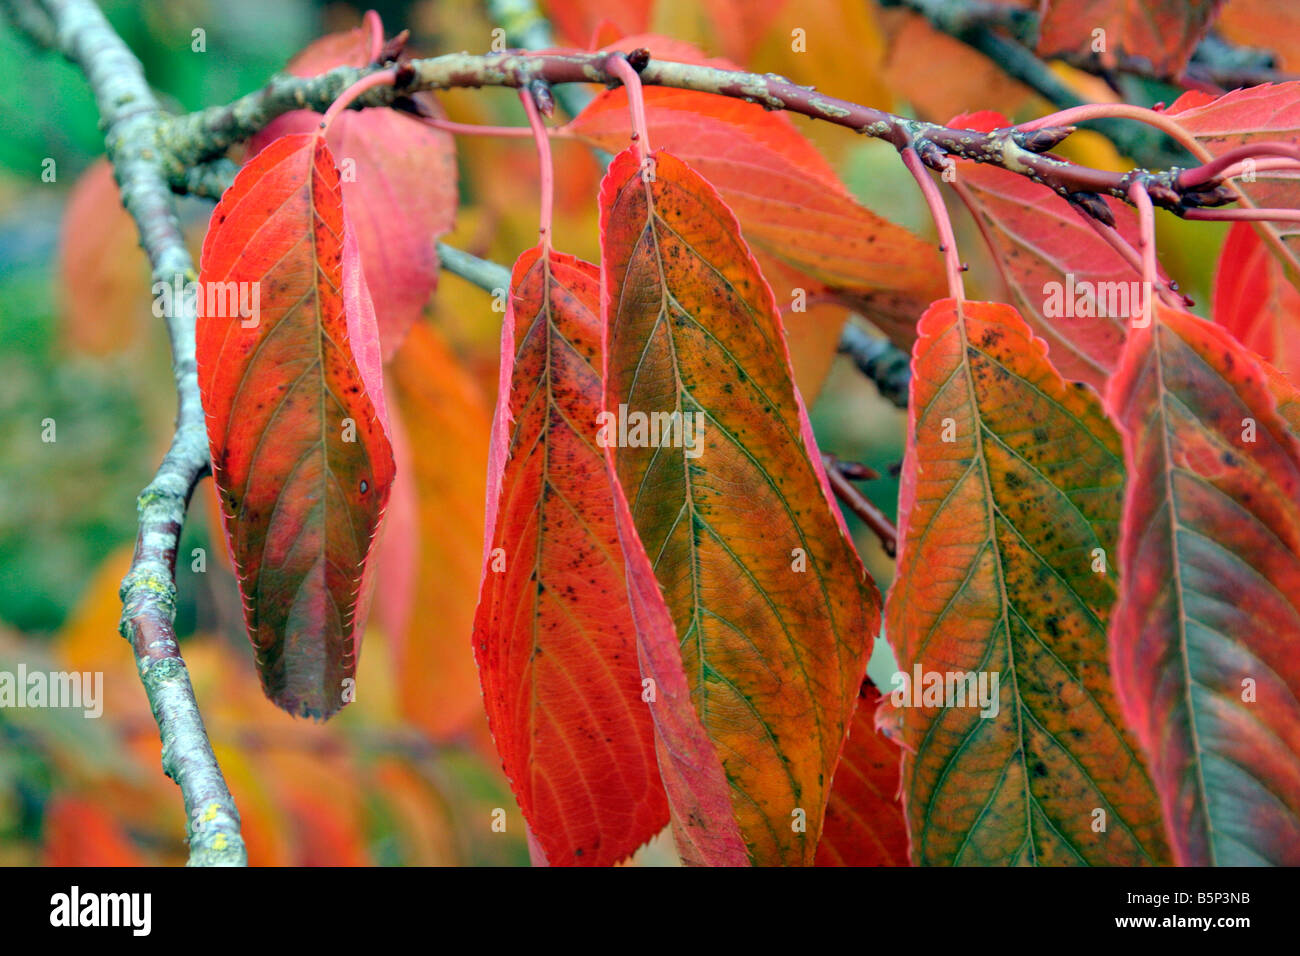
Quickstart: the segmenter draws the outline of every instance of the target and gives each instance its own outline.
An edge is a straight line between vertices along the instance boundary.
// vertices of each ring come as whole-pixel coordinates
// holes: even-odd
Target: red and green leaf
[[[1106,622],[1115,596],[1114,555],[1124,479],[1119,439],[1089,388],[1065,382],[1047,361],[1045,345],[1009,305],[948,300],[936,302],[922,319],[914,352],[908,442],[901,487],[898,572],[886,603],[887,631],[900,666],[892,696],[901,716],[905,755],[901,780],[914,864],[1146,864],[1167,859],[1158,802],[1145,768],[1121,720],[1107,667]],[[985,681],[985,702],[929,696],[934,676],[956,689],[957,674]]]
[[[385,361],[393,357],[413,323],[419,318],[436,285],[439,266],[434,239],[453,228],[458,200],[455,148],[452,136],[396,109],[347,110],[335,117],[326,133],[326,140],[343,171],[343,190],[360,249],[362,264],[373,296]],[[340,66],[364,67],[369,59],[370,36],[360,28],[321,38],[300,53],[285,70],[292,75],[310,77]],[[320,115],[309,111],[294,111],[278,117],[249,143],[253,153],[282,135],[311,132],[319,127]],[[417,94],[421,106],[430,113],[440,113],[432,94]]]
[[[1148,754],[1177,862],[1183,865],[1300,864],[1300,446],[1280,414],[1265,366],[1221,328],[1160,305],[1151,327],[1133,332],[1107,398],[1121,428],[1129,474],[1121,537],[1122,589],[1111,629],[1113,667],[1121,709]]]
[[[246,621],[266,695],[291,713],[327,717],[340,708],[355,676],[364,611],[366,560],[382,517],[394,471],[382,389],[376,323],[342,201],[338,172],[323,138],[295,134],[276,141],[242,169],[214,211],[203,251],[200,290],[223,290],[256,291],[258,308],[250,321],[230,308],[204,311],[197,325],[198,375],[224,523],[243,598]]]
[[[835,768],[852,715],[872,637],[878,629],[879,602],[833,506],[798,392],[793,386],[782,326],[773,296],[741,236],[734,216],[709,184],[682,161],[662,150],[653,154],[654,175],[644,182],[631,149],[616,157],[604,181],[600,198],[606,346],[605,410],[632,425],[634,415],[682,416],[677,421],[701,422],[697,432],[654,447],[630,441],[611,451],[617,478],[669,612],[696,713],[721,758],[741,836],[754,863],[812,863]],[[661,741],[661,751],[685,744],[681,741]]]
[[[539,247],[524,253],[514,267],[510,305],[503,327],[501,385],[490,456],[488,534],[474,642],[489,720],[506,771],[532,833],[551,865],[610,865],[629,856],[668,823],[668,806],[658,772],[650,710],[643,699],[637,644],[604,452],[595,443],[602,396],[599,270],[586,262]]]

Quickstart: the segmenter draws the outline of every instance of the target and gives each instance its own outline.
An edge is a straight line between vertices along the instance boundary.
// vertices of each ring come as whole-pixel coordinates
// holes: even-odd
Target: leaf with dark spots
[[[1118,437],[1089,390],[1070,389],[1046,359],[1046,346],[1009,305],[941,300],[924,315],[914,355],[907,449],[900,493],[898,574],[886,600],[886,629],[901,669],[891,696],[903,720],[903,796],[914,864],[1148,864],[1168,861],[1159,806],[1139,753],[1120,717],[1107,667],[1106,623],[1116,592],[1115,544],[1124,478]]]
[[[661,758],[667,750],[694,769],[700,787],[667,785],[680,843],[700,805],[717,796],[710,784],[725,772],[731,806],[749,857],[754,863],[812,863],[834,774],[878,623],[878,595],[862,569],[833,503],[801,400],[793,384],[779,312],[730,210],[703,177],[667,151],[655,152],[655,177],[644,182],[633,150],[617,155],[603,183],[600,199],[606,323],[605,410],[622,415],[688,416],[697,429],[693,440],[618,443],[609,450],[629,511],[621,533],[625,551],[644,552],[656,580],[642,583],[646,623],[661,615],[668,627],[640,628],[642,657],[671,672],[683,670],[696,713],[718,755],[700,749],[688,719],[669,726],[656,715]],[[698,825],[711,834],[720,821],[704,817]]]
[[[536,841],[551,865],[610,865],[627,857],[668,823],[668,807],[656,760],[654,733],[636,656],[637,641],[605,458],[595,439],[602,397],[599,271],[586,262],[539,247],[524,253],[514,267],[502,338],[501,387],[490,452],[487,539],[473,641],[489,720],[505,771]]]

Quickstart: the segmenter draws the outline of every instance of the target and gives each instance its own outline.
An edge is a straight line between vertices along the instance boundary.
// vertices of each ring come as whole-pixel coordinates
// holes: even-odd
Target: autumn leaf
[[[489,399],[434,326],[421,321],[413,326],[399,353],[388,366],[385,391],[393,406],[393,443],[397,474],[377,558],[374,619],[389,631],[398,681],[397,694],[403,715],[434,737],[443,740],[483,720],[481,691],[471,643],[482,552],[481,514],[486,490],[485,474],[491,418]]]
[[[648,29],[654,4],[651,0],[543,0],[541,6],[560,40],[574,47],[585,48],[600,28],[608,24],[625,34],[643,33]]]
[[[1122,431],[1130,479],[1125,501],[1120,548],[1123,589],[1112,622],[1112,659],[1120,706],[1147,753],[1164,809],[1176,861],[1181,865],[1300,864],[1300,502],[1300,445],[1278,412],[1262,364],[1221,328],[1160,304],[1151,327],[1134,332],[1106,398]]]
[[[666,150],[653,153],[654,174],[644,183],[636,155],[630,149],[614,158],[600,196],[604,305],[607,327],[605,404],[600,440],[609,446],[621,488],[675,628],[682,664],[699,719],[715,745],[730,786],[734,814],[753,862],[807,864],[813,860],[832,779],[878,622],[878,599],[834,509],[789,364],[776,303],[723,200],[700,175]]]
[[[1238,146],[1258,142],[1287,143],[1293,146],[1300,145],[1300,80],[1235,90],[1217,98],[1196,90],[1183,94],[1166,112],[1212,156],[1218,156]],[[1300,174],[1293,170],[1257,169],[1252,180],[1240,179],[1233,180],[1251,205],[1270,208],[1300,208]],[[1300,223],[1281,221],[1259,225],[1292,274],[1300,276]]]
[[[74,184],[61,224],[59,243],[59,264],[64,334],[71,348],[97,356],[121,351],[134,342],[148,313],[150,266],[139,244],[134,221],[123,207],[111,165],[103,158],[96,160]]]
[[[937,251],[928,243],[858,204],[825,160],[785,114],[731,98],[668,88],[645,88],[646,114],[651,142],[674,153],[712,183],[734,213],[783,309],[789,309],[788,325],[791,338],[798,336],[806,302],[825,296],[859,310],[901,344],[911,345],[915,323],[927,303],[942,293],[943,280]],[[598,148],[616,153],[628,144],[630,134],[626,93],[621,87],[603,92],[565,129]]]
[[[864,681],[843,753],[836,769],[822,835],[817,851],[816,864],[820,866],[907,866],[909,861],[907,830],[898,801],[902,752],[899,747],[876,731],[874,724],[876,709],[882,698],[878,690],[868,681]]]
[[[884,78],[895,95],[909,103],[918,118],[941,123],[949,116],[982,107],[1020,115],[1020,109],[1035,101],[1033,91],[1007,73],[998,62],[959,39],[937,29],[920,13],[902,8],[877,8],[885,30],[885,58],[882,67]]]
[[[1275,55],[1277,68],[1293,74],[1300,69],[1300,7],[1289,4],[1280,4],[1273,0],[1233,0],[1224,7],[1214,29],[1226,40],[1237,45],[1272,51]]]
[[[350,698],[364,617],[364,571],[393,477],[375,321],[343,204],[334,160],[321,136],[297,134],[279,139],[243,168],[214,211],[203,251],[200,289],[206,300],[196,331],[199,383],[207,421],[215,482],[220,493],[228,543],[235,562],[249,635],[256,649],[264,691],[278,705],[295,714],[329,717]]]
[[[1300,376],[1300,327],[1300,291],[1288,280],[1280,263],[1265,246],[1250,223],[1236,223],[1230,228],[1217,264],[1213,296],[1213,313],[1215,321],[1234,335],[1243,345],[1293,377]]]
[[[551,865],[610,865],[626,858],[668,824],[668,807],[658,772],[649,705],[643,700],[635,631],[604,453],[595,443],[601,401],[600,271],[589,263],[536,246],[516,261],[502,336],[501,386],[490,454],[487,535],[474,643],[489,721],[506,772],[532,833]]]
[[[1037,49],[1040,56],[1049,57],[1064,54],[1085,58],[1094,56],[1105,69],[1115,70],[1122,56],[1138,61],[1160,78],[1175,79],[1181,76],[1192,53],[1214,19],[1223,0],[1044,0]]]
[[[1007,304],[946,300],[936,302],[922,319],[914,353],[908,441],[901,487],[898,574],[886,600],[886,630],[901,667],[890,696],[901,712],[904,743],[903,796],[914,864],[1146,864],[1166,861],[1160,813],[1151,782],[1122,722],[1107,668],[1106,622],[1115,596],[1115,544],[1124,478],[1119,440],[1090,389],[1065,382],[1047,361],[1045,345]]]
[[[451,229],[457,212],[457,173],[453,136],[394,108],[345,111],[332,119],[325,138],[342,171],[343,193],[357,237],[364,272],[373,296],[385,361],[392,358],[412,325],[419,318],[436,285],[439,266],[434,240]],[[285,69],[290,75],[311,77],[340,66],[362,67],[368,64],[370,36],[360,28],[320,38],[299,54]],[[294,111],[278,117],[248,144],[254,154],[282,135],[315,131],[321,117],[312,111]],[[416,98],[433,115],[441,112],[431,94],[418,94]]]
[[[45,855],[42,865],[50,867],[129,867],[145,865],[147,861],[131,842],[119,822],[108,809],[87,797],[58,796],[46,808],[45,828],[46,834]]]
[[[970,210],[991,250],[1010,294],[1010,299],[1038,337],[1048,343],[1051,362],[1064,376],[1102,388],[1118,361],[1129,320],[1141,311],[1144,296],[1141,273],[1092,229],[1067,201],[1048,188],[1007,170],[967,161],[955,161],[955,188]],[[948,125],[986,132],[1010,125],[1006,117],[986,111],[952,118]],[[1136,248],[1138,237],[1136,218],[1131,209],[1115,202],[1108,202],[1119,233]]]

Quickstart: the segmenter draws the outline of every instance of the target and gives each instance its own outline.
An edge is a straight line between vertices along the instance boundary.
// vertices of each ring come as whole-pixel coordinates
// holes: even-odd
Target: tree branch
[[[861,373],[874,382],[883,397],[899,408],[907,408],[911,375],[910,356],[882,336],[870,333],[850,320],[843,329],[837,351],[850,358]]]
[[[1185,207],[1223,204],[1233,198],[1209,184],[1179,187],[1178,168],[1152,171],[1141,169],[1121,173],[1078,165],[1036,150],[1049,148],[1013,126],[986,133],[922,122],[821,94],[778,77],[652,59],[639,70],[642,83],[729,96],[818,119],[888,142],[899,149],[916,148],[931,166],[944,154],[1004,168],[1085,204],[1101,193],[1129,203],[1129,184],[1141,181],[1157,204],[1180,215]],[[165,163],[173,184],[182,184],[189,168],[222,155],[232,145],[251,136],[279,115],[298,108],[322,112],[347,88],[379,67],[361,69],[342,67],[312,78],[277,75],[263,88],[226,105],[168,119],[161,134]],[[410,61],[399,68],[396,83],[369,90],[352,103],[353,108],[386,106],[415,91],[490,86],[521,88],[537,82],[545,86],[573,83],[618,84],[619,78],[609,64],[622,53],[509,53],[483,55],[455,54]]]
[[[438,241],[437,250],[442,268],[491,294],[502,293],[509,288],[511,275],[509,269],[497,263],[477,257]]]
[[[195,354],[196,302],[192,293],[181,296],[166,318],[178,397],[177,423],[172,443],[156,474],[138,498],[139,523],[134,558],[122,585],[121,634],[132,643],[140,676],[161,734],[163,770],[180,786],[186,810],[191,865],[241,865],[247,863],[237,812],[208,740],[174,631],[176,554],[187,507],[196,483],[208,470],[208,444],[198,388]],[[91,0],[45,0],[56,47],[84,72],[98,103],[109,158],[118,180],[123,203],[135,221],[152,268],[153,282],[183,286],[197,277],[184,242],[169,183],[160,163],[159,132],[166,119],[144,76],[139,63]]]

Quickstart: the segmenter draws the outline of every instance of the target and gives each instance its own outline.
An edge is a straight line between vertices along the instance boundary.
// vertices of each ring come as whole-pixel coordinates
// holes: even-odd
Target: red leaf
[[[436,285],[439,266],[434,239],[452,229],[459,200],[453,136],[391,108],[344,111],[333,120],[325,138],[342,171],[343,189],[378,319],[384,359],[391,359],[423,309]],[[296,76],[314,76],[339,66],[363,67],[369,59],[369,40],[363,29],[322,37],[297,56],[285,71]],[[294,111],[277,118],[249,142],[250,151],[255,153],[280,136],[317,130],[321,117],[312,111]],[[440,110],[430,94],[417,96],[426,107],[440,115]]]
[[[1037,50],[1044,58],[1066,53],[1085,58],[1095,54],[1104,68],[1115,69],[1121,55],[1143,62],[1157,77],[1174,79],[1180,77],[1192,53],[1213,20],[1224,0],[1044,0]]]
[[[548,19],[555,27],[557,38],[570,46],[585,48],[599,27],[611,24],[624,33],[642,33],[649,27],[653,5],[651,0],[545,0],[541,5]]]
[[[1251,224],[1242,222],[1232,226],[1222,249],[1217,267],[1213,297],[1214,320],[1228,330],[1243,344],[1293,378],[1300,376],[1300,291],[1288,280],[1280,263],[1260,239]]]
[[[380,523],[394,473],[378,357],[377,332],[330,151],[318,135],[292,135],[276,141],[242,169],[214,211],[203,252],[200,285],[210,302],[197,323],[197,361],[216,484],[264,689],[278,705],[297,715],[329,716],[339,709],[354,678],[364,609],[366,559]],[[238,290],[248,301],[254,293],[259,307],[250,325],[235,310],[211,308],[216,290]]]
[[[766,111],[755,104],[705,93],[654,87],[644,90],[650,142],[679,156],[714,186],[737,217],[763,271],[781,301],[789,303],[799,287],[810,297],[832,296],[860,310],[899,343],[908,346],[915,337],[914,325],[927,303],[943,294],[943,279],[937,251],[918,237],[861,206],[841,183],[828,162],[783,113]],[[581,139],[616,153],[627,145],[630,134],[626,93],[621,87],[603,92],[567,128]],[[800,313],[790,315],[790,335],[799,336]]]
[[[1177,862],[1183,865],[1300,864],[1300,446],[1277,411],[1266,368],[1221,328],[1159,304],[1153,325],[1133,332],[1108,394],[1113,416],[1123,429],[1128,478],[1121,532],[1121,594],[1111,621],[1111,653],[1118,697],[1124,716],[1147,752]]]
[[[1212,156],[1218,156],[1231,149],[1252,142],[1282,142],[1300,146],[1300,80],[1236,90],[1215,99],[1199,91],[1186,92],[1165,112],[1193,135]],[[1254,182],[1233,180],[1248,198],[1248,204],[1268,208],[1300,208],[1300,173],[1287,170],[1257,170]],[[1260,229],[1290,268],[1300,275],[1300,224],[1293,222],[1259,223]]]
[[[501,383],[490,457],[486,550],[474,642],[489,720],[506,772],[534,837],[551,865],[609,865],[626,858],[668,824],[668,806],[658,772],[650,710],[643,698],[633,622],[605,459],[595,442],[601,403],[599,273],[594,265],[538,247],[524,253],[514,266],[509,310],[503,325]]]
[[[62,795],[52,799],[45,812],[45,848],[43,865],[50,867],[128,867],[148,865],[151,861],[134,845],[118,819],[100,803],[89,798]]]
[[[909,862],[908,837],[899,800],[901,752],[898,746],[877,732],[874,725],[875,714],[882,697],[871,681],[864,681],[846,743],[836,770],[815,863],[820,866],[906,866]]]
[[[1142,275],[1092,229],[1066,201],[1051,190],[1011,171],[973,162],[957,161],[956,188],[975,218],[994,255],[1014,305],[1034,332],[1049,344],[1051,363],[1067,378],[1084,381],[1101,389],[1118,361],[1135,302],[1140,310]],[[954,117],[948,125],[988,131],[1011,124],[1005,117],[990,111]],[[1138,233],[1135,213],[1121,203],[1107,200],[1121,235],[1136,247]],[[1123,302],[1103,290],[1123,291]]]

